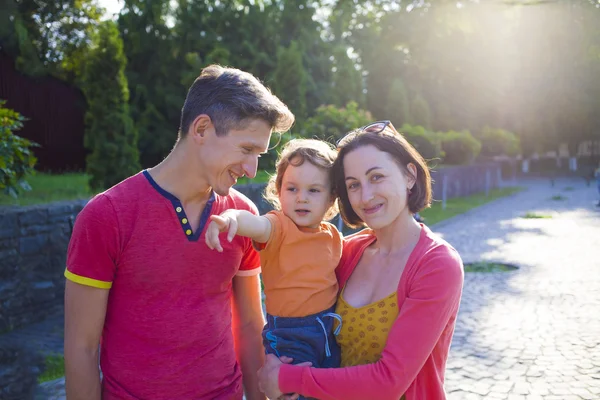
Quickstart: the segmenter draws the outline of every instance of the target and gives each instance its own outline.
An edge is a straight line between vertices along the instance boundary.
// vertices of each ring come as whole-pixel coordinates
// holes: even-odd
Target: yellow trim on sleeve
[[[64,275],[69,280],[82,285],[94,287],[102,289],[110,289],[112,285],[112,282],[108,282],[94,279],[81,276],[75,274],[71,272],[66,269]]]

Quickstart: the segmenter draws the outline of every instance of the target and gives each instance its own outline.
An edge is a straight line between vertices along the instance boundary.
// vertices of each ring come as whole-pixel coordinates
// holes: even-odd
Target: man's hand
[[[289,357],[283,356],[279,358],[272,354],[267,354],[263,367],[258,370],[259,386],[260,390],[270,399],[291,400],[295,400],[299,398],[299,393],[288,394],[284,394],[280,391],[278,382],[281,365],[285,363],[288,364],[293,362],[293,359]],[[312,366],[312,362],[305,362],[295,365],[299,367],[306,366]]]
[[[230,243],[236,234],[238,229],[238,222],[235,214],[227,211],[226,211],[219,215],[213,215],[209,217],[211,221],[205,233],[205,241],[207,246],[212,249],[222,253],[223,249],[220,243],[219,236],[220,232],[228,231],[227,239]]]

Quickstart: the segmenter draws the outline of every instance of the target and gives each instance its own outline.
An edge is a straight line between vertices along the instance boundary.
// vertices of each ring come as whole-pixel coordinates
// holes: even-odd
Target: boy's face
[[[245,176],[253,179],[256,175],[259,156],[267,151],[272,129],[268,123],[259,119],[250,121],[244,129],[233,129],[223,136],[217,136],[212,124],[205,130],[199,154],[202,171],[200,171],[208,185],[219,195],[225,196],[229,193],[229,189],[236,183],[238,178]]]
[[[288,165],[284,174],[279,195],[279,200],[281,204],[282,212],[291,219],[298,227],[316,228],[320,225],[326,213],[333,203],[333,199],[331,193],[331,183],[327,171],[322,168],[317,167],[308,161],[305,161],[301,166]]]

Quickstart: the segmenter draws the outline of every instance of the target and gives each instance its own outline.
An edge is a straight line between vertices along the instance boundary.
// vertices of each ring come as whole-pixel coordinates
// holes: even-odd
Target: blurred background
[[[466,264],[465,290],[448,370],[447,388],[453,399],[506,398],[600,398],[600,348],[598,318],[600,285],[597,260],[588,254],[598,247],[600,169],[600,0],[465,0],[397,1],[383,0],[0,0],[0,399],[64,399],[63,308],[65,254],[76,215],[90,197],[144,168],[155,166],[169,153],[177,138],[180,112],[188,89],[203,67],[214,62],[252,72],[289,106],[298,121],[289,132],[273,136],[269,153],[261,159],[256,180],[240,179],[238,188],[255,201],[263,213],[268,207],[261,195],[282,143],[296,137],[319,138],[333,143],[348,131],[376,120],[389,119],[428,161],[433,171],[435,203],[420,217],[459,250]]]
[[[7,101],[2,107],[15,110],[24,118],[18,135],[40,145],[32,148],[38,170],[49,172],[87,171],[95,189],[107,188],[135,169],[156,165],[170,151],[176,138],[182,104],[188,88],[203,67],[213,62],[250,71],[266,83],[296,113],[297,121],[291,132],[273,141],[273,146],[294,136],[315,137],[333,141],[348,130],[376,119],[390,119],[426,157],[442,165],[467,164],[477,159],[502,156],[552,160],[525,166],[539,172],[555,169],[574,170],[570,157],[577,157],[584,174],[590,174],[600,153],[600,0],[512,1],[466,1],[240,0],[195,1],[187,0],[2,0],[0,12],[0,98]],[[276,154],[275,150],[262,160],[261,169],[272,170]],[[104,164],[123,165],[113,171]]]

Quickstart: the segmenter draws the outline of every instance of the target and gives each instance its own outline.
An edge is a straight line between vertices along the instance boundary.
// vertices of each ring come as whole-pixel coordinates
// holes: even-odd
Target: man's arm
[[[210,217],[211,221],[205,233],[205,239],[207,246],[211,249],[215,249],[220,252],[223,250],[218,237],[219,233],[224,231],[228,231],[228,240],[231,241],[235,235],[247,237],[259,243],[265,243],[269,240],[271,233],[271,223],[266,216],[257,216],[246,210],[228,210],[219,215],[214,215]]]
[[[259,391],[257,376],[258,369],[262,367],[264,360],[264,352],[261,333],[264,325],[264,318],[262,312],[259,275],[234,277],[232,286],[233,292],[232,306],[233,320],[233,331],[236,354],[242,370],[244,390],[247,400],[262,400],[266,399],[265,395]]]
[[[65,290],[65,321],[64,350],[66,385],[66,395],[69,400],[101,400],[100,376],[98,363],[99,359],[99,344],[105,318],[109,290],[83,285],[67,280]]]

